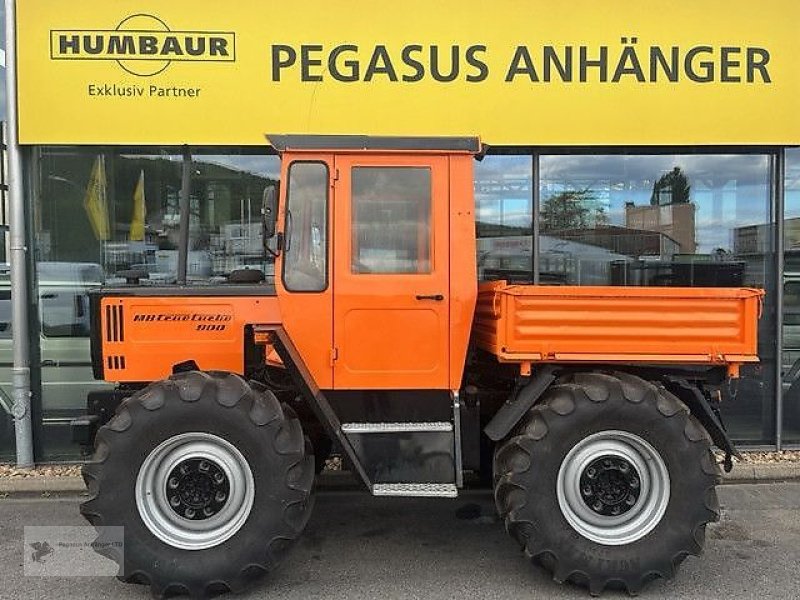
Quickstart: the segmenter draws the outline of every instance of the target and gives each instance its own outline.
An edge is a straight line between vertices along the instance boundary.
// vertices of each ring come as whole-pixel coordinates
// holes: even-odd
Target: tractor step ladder
[[[360,423],[342,423],[342,430],[345,434],[356,433],[403,433],[426,432],[453,432],[453,425],[449,422],[364,422]]]
[[[371,493],[376,496],[411,497],[458,497],[456,470],[455,436],[453,422],[371,422],[343,423],[340,428],[357,454],[371,481]]]
[[[374,484],[372,492],[374,496],[426,497],[443,497],[454,498],[458,496],[458,490],[455,484],[447,483],[404,483],[394,484],[388,483],[386,484]]]

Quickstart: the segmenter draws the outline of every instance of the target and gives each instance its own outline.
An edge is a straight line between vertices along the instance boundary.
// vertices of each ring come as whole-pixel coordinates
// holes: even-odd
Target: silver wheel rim
[[[631,543],[644,537],[656,527],[665,513],[670,497],[670,480],[666,464],[655,448],[639,436],[623,431],[609,430],[596,433],[585,438],[575,445],[562,461],[557,477],[557,495],[561,512],[572,528],[585,538],[602,545],[622,545]],[[587,494],[586,478],[592,466],[607,459],[618,464],[626,463],[635,470],[636,474],[632,479],[639,479],[637,495],[631,506],[625,506],[625,513],[614,516],[602,514],[590,507],[591,494]],[[631,480],[631,486],[638,481]]]
[[[151,533],[163,542],[177,548],[189,550],[201,550],[219,545],[235,534],[247,520],[253,505],[255,493],[254,479],[250,467],[242,453],[228,441],[212,434],[201,432],[191,432],[177,435],[163,442],[148,455],[139,469],[135,490],[137,509],[142,520]],[[218,511],[210,517],[199,520],[191,520],[177,513],[170,504],[168,489],[171,474],[183,463],[199,460],[210,464],[227,478],[228,492]]]

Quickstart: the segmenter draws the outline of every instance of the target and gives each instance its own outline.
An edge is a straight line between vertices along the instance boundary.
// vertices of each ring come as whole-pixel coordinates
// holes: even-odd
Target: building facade
[[[725,395],[722,415],[735,441],[751,447],[800,446],[800,124],[795,106],[800,76],[786,64],[797,43],[782,23],[800,21],[800,12],[792,2],[776,2],[754,32],[747,16],[755,9],[741,1],[718,18],[711,33],[693,25],[675,41],[646,47],[628,32],[665,33],[645,10],[614,18],[587,1],[551,14],[532,32],[525,32],[517,3],[495,3],[492,9],[470,2],[462,16],[412,1],[420,43],[410,44],[392,31],[391,15],[349,24],[319,4],[319,15],[245,1],[226,15],[208,1],[188,15],[165,1],[157,17],[143,18],[133,1],[87,4],[74,12],[51,0],[19,7],[21,140],[24,145],[31,273],[31,355],[37,460],[77,460],[80,450],[69,441],[68,421],[85,408],[86,393],[111,385],[93,380],[89,358],[87,290],[103,283],[122,283],[138,270],[142,285],[176,283],[182,176],[190,165],[188,283],[225,283],[237,269],[261,269],[269,281],[273,269],[261,237],[261,200],[264,189],[279,181],[279,159],[262,137],[270,131],[396,135],[480,134],[489,150],[474,167],[479,280],[506,279],[552,285],[721,286],[764,288],[767,292],[760,327],[760,364],[747,368]],[[14,435],[10,409],[11,289],[0,277],[0,455],[13,457]],[[229,53],[187,60],[188,45],[213,38]],[[136,48],[143,30],[162,45],[156,58],[115,54]],[[284,25],[279,44],[260,27],[268,21]],[[602,18],[617,37],[610,41],[589,26]],[[458,43],[442,43],[445,21]],[[675,18],[698,19],[688,8]],[[165,24],[177,34],[173,46]]]

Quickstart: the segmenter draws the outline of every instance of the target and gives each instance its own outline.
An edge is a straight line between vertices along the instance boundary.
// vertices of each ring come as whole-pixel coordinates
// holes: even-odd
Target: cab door
[[[281,178],[284,189],[278,217],[284,240],[283,251],[277,259],[275,281],[282,323],[293,342],[316,385],[322,389],[332,388],[332,332],[333,308],[330,266],[331,247],[329,234],[332,222],[333,156],[328,154],[304,153],[295,154],[287,153],[283,156]]]
[[[448,161],[446,156],[407,156],[396,155],[344,155],[335,157],[336,174],[334,212],[334,385],[335,389],[447,389],[449,362],[449,196]]]

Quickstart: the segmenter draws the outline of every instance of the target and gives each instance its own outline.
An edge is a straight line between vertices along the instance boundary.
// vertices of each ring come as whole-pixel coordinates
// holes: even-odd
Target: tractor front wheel
[[[197,371],[177,374],[144,388],[122,403],[113,419],[98,431],[93,457],[82,470],[90,498],[81,505],[81,512],[99,531],[97,550],[119,562],[119,578],[126,582],[149,584],[155,597],[179,594],[204,597],[227,591],[239,592],[271,569],[284,555],[307,523],[312,503],[314,464],[294,411],[280,404],[272,393],[255,389],[235,374]],[[103,543],[113,525],[123,527],[124,545],[120,548]]]

